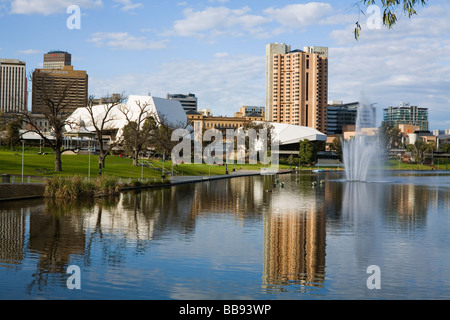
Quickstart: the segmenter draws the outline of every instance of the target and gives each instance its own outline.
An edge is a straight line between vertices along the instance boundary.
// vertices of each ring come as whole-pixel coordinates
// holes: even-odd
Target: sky
[[[128,95],[151,95],[163,98],[169,93],[193,93],[198,97],[198,109],[210,108],[215,116],[231,116],[243,106],[265,106],[265,46],[269,43],[286,43],[294,49],[302,49],[306,46],[323,46],[329,48],[329,100],[338,100],[347,103],[359,101],[376,104],[378,111],[377,122],[381,123],[384,108],[405,102],[429,109],[430,129],[450,129],[450,43],[450,2],[443,0],[429,0],[427,7],[418,6],[416,15],[410,19],[399,11],[399,23],[392,29],[378,28],[377,11],[355,5],[359,0],[329,1],[299,1],[173,0],[0,0],[0,58],[19,59],[26,62],[27,74],[43,66],[43,54],[53,50],[67,51],[72,54],[72,64],[76,70],[86,70],[89,76],[89,95],[100,97],[116,93]],[[362,27],[360,39],[356,41],[352,32],[358,19]]]

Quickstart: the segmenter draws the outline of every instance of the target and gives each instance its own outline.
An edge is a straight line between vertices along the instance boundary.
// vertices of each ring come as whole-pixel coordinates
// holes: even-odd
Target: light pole
[[[88,152],[89,156],[88,160],[89,158],[88,171],[88,179],[90,180],[91,164],[91,137],[89,140]]]
[[[24,181],[24,142],[26,141],[22,140],[22,184]]]

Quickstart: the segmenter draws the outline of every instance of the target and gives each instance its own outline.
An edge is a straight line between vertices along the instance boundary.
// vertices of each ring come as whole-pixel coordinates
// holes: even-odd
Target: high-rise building
[[[269,44],[266,49],[267,68],[272,69],[267,71],[266,76],[267,89],[266,96],[266,120],[274,122],[310,127],[322,132],[326,132],[328,93],[328,48],[324,47],[305,47],[304,50],[296,50],[288,51],[290,46],[280,45],[275,45]],[[282,53],[277,53],[276,50],[281,51],[285,50],[288,52]],[[268,62],[272,60],[271,64]]]
[[[26,63],[16,59],[0,59],[0,110],[5,113],[15,113],[22,112],[27,110],[27,90],[26,67]]]
[[[291,50],[291,46],[283,43],[272,43],[266,45],[266,87],[265,94],[266,92],[265,105],[265,115],[266,121],[272,121],[273,100],[274,70],[274,61],[273,56],[277,54],[286,54]]]
[[[63,69],[67,66],[71,66],[71,54],[67,52],[61,51],[51,51],[46,54],[44,54],[44,63],[43,65],[44,69]]]
[[[419,127],[420,131],[429,131],[428,112],[428,108],[421,108],[417,106],[412,106],[408,103],[403,103],[396,107],[391,107],[384,109],[384,113],[383,120],[385,124],[396,127],[401,124],[412,125]]]
[[[167,94],[167,99],[172,100],[179,100],[185,112],[192,111],[197,111],[197,98],[194,94],[190,93],[186,95],[187,94]]]
[[[350,125],[355,126],[357,118],[357,112],[359,104],[358,102],[344,104],[342,101],[330,101],[328,105],[327,116],[327,135],[341,135],[343,132],[343,127]]]
[[[64,109],[63,112],[68,114],[76,110],[77,108],[86,107],[88,100],[88,76],[86,71],[73,70],[73,66],[66,66],[63,70],[49,69],[36,69],[33,73],[32,100],[32,113],[36,113],[40,114],[44,113],[48,105],[47,103],[49,100],[55,102],[62,99],[61,107]]]
[[[59,108],[62,108],[61,113],[70,114],[78,108],[86,107],[88,102],[88,76],[86,71],[75,70],[71,64],[71,53],[60,51],[51,51],[44,55],[44,69],[36,69],[33,73],[32,96],[32,113],[37,114],[44,114],[49,103],[55,103],[59,104]]]

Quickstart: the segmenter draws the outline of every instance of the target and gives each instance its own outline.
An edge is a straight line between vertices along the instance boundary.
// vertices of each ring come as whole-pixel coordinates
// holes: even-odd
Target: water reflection
[[[283,177],[281,183],[285,183],[285,188],[273,190],[270,209],[264,217],[264,233],[263,286],[267,293],[281,292],[290,290],[295,291],[304,291],[314,287],[322,287],[325,279],[325,211],[323,194],[320,189],[312,186],[312,181],[310,177],[291,176],[289,181]]]
[[[349,279],[354,279],[355,271],[372,264],[374,260],[387,262],[395,274],[398,262],[389,259],[393,252],[400,252],[406,260],[413,259],[411,239],[419,238],[426,241],[414,243],[414,250],[433,250],[433,259],[443,259],[438,265],[444,265],[450,259],[441,257],[448,242],[450,195],[447,188],[400,182],[397,177],[391,178],[396,182],[348,183],[335,174],[296,174],[291,175],[252,177],[214,181],[168,188],[126,193],[116,198],[93,202],[71,203],[49,201],[1,202],[0,214],[0,298],[22,299],[26,297],[73,298],[77,294],[66,290],[67,266],[77,264],[88,276],[82,296],[100,294],[105,298],[165,298],[182,297],[188,299],[195,291],[195,297],[249,297],[262,298],[298,294],[325,296],[331,292],[340,297],[351,292],[348,286],[335,281],[337,269]],[[411,278],[424,270],[409,270]],[[210,286],[201,285],[207,279]]]

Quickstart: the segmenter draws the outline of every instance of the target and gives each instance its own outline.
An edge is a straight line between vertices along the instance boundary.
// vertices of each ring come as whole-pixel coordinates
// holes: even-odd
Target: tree
[[[376,5],[381,4],[381,7],[385,10],[383,12],[382,21],[383,25],[389,29],[392,29],[397,22],[398,9],[399,9],[410,18],[417,14],[416,8],[420,5],[425,6],[429,0],[381,0],[380,4],[378,0],[360,0],[355,4],[359,9],[362,4],[368,7],[372,5]],[[358,40],[360,35],[361,27],[359,20],[358,20],[355,27],[354,32],[355,39]],[[366,13],[360,9],[360,11],[364,14]]]
[[[294,160],[295,162],[294,157],[292,153],[288,158],[287,160],[289,165],[290,165],[291,168],[293,164],[294,166]]]
[[[180,142],[176,141],[172,141],[172,134],[174,130],[181,128],[185,129],[188,125],[188,122],[182,123],[172,123],[162,114],[157,115],[159,116],[153,115],[150,117],[148,125],[150,125],[150,128],[148,128],[148,137],[147,141],[149,146],[153,147],[156,152],[163,154],[166,158],[170,158],[173,148]]]
[[[425,152],[426,152],[428,148],[428,144],[425,141],[421,140],[417,140],[414,145],[415,154],[417,163],[423,164],[425,159]]]
[[[86,108],[89,114],[92,125],[94,127],[96,138],[99,148],[99,154],[98,159],[100,168],[105,168],[105,160],[113,148],[117,145],[119,140],[111,141],[106,147],[103,142],[103,138],[105,134],[113,129],[112,124],[115,120],[117,120],[113,112],[116,107],[121,104],[126,100],[126,96],[122,94],[114,99],[110,98],[106,104],[99,106],[94,106],[94,98],[91,96],[89,99],[88,104]]]
[[[123,113],[127,121],[127,123],[123,130],[122,142],[127,153],[131,154],[133,159],[133,165],[137,167],[140,152],[144,150],[149,140],[149,136],[154,127],[152,122],[155,121],[155,115],[148,110],[149,103],[137,101],[137,114],[135,114],[134,110],[125,104],[119,107],[121,112]]]
[[[299,153],[300,163],[302,165],[311,165],[316,161],[317,155],[317,151],[314,145],[310,140],[306,139],[300,141]]]
[[[342,145],[341,138],[339,137],[335,137],[332,142],[330,146],[330,150],[337,154],[339,157],[340,161],[342,161],[343,152],[342,151]]]
[[[441,151],[445,153],[450,153],[450,144],[446,144],[441,146]]]
[[[6,125],[5,142],[9,147],[10,148],[14,150],[14,147],[18,145],[20,142],[21,137],[20,132],[21,127],[22,129],[22,118],[20,117],[15,120],[9,121]]]
[[[73,85],[73,82],[69,81],[63,85],[58,85],[51,76],[45,75],[38,80],[32,83],[34,94],[38,95],[38,100],[40,100],[42,105],[42,114],[47,121],[51,130],[51,135],[48,135],[36,122],[28,111],[22,112],[23,121],[27,124],[30,132],[34,132],[40,136],[44,141],[53,151],[55,155],[55,172],[62,172],[62,163],[61,156],[63,152],[63,143],[65,126],[71,124],[67,117],[71,114],[70,106],[68,103],[69,98],[68,94],[70,89]]]

